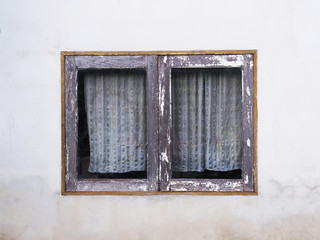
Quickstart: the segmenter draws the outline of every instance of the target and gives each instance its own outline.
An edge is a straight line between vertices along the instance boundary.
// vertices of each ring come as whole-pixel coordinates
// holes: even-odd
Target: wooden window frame
[[[186,51],[182,52],[174,51],[132,52],[61,52],[61,88],[62,110],[61,114],[62,120],[62,163],[61,194],[66,195],[91,195],[95,194],[112,195],[175,194],[222,195],[257,195],[257,86],[257,50],[251,50],[229,51]],[[242,74],[242,114],[243,136],[242,179],[171,179],[171,95],[171,68],[241,68]],[[147,179],[79,179],[77,170],[78,148],[78,118],[77,85],[78,71],[86,69],[109,69],[112,68],[144,68],[147,74],[146,81],[147,131]]]

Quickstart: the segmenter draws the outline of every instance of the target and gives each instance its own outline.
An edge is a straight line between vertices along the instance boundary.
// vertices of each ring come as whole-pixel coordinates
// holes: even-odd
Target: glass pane
[[[142,69],[111,69],[109,70],[87,70],[79,73],[78,99],[79,109],[79,146],[79,172],[81,177],[86,178],[94,177],[103,178],[146,178],[146,145],[147,141],[146,136],[146,72]]]
[[[171,73],[172,83],[172,160],[172,178],[241,178],[242,134],[241,99],[242,94],[241,79],[241,69],[236,68],[212,69],[190,69],[172,69]]]

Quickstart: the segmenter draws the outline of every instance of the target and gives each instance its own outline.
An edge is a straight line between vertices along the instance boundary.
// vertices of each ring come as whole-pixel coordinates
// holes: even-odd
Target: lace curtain
[[[104,72],[88,72],[84,77],[85,104],[87,116],[89,138],[90,150],[90,157],[89,172],[108,173],[121,173],[133,171],[144,171],[146,168],[146,133],[145,72],[141,70],[109,70]]]
[[[190,171],[200,172],[206,170],[227,171],[241,168],[242,135],[241,114],[241,71],[237,69],[172,69],[172,147],[173,171],[185,172]],[[133,171],[146,171],[146,101],[145,97],[146,85],[146,76],[143,70],[109,70],[105,71],[87,72],[84,77],[85,104],[87,117],[90,149],[90,159],[89,172],[108,173],[121,173]]]
[[[239,169],[241,168],[242,131],[241,116],[241,69],[172,69],[172,123],[173,127],[172,134],[173,156],[173,171],[183,172],[190,171],[195,171],[200,172],[205,170],[224,171]]]

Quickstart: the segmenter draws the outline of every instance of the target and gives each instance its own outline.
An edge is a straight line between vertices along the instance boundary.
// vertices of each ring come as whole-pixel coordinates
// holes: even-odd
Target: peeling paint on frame
[[[181,55],[178,59],[191,67],[240,67],[243,75],[243,70],[240,63],[246,59],[253,59],[249,61],[247,67],[254,72],[253,82],[253,89],[246,87],[245,92],[243,87],[243,93],[246,93],[249,97],[253,95],[254,102],[249,104],[254,104],[254,116],[253,120],[254,130],[254,141],[256,141],[256,123],[257,117],[256,106],[256,50],[237,50],[235,51],[205,51],[183,52],[61,52],[62,76],[62,112],[63,110],[62,119],[63,125],[62,133],[65,126],[64,120],[65,101],[64,92],[65,94],[64,73],[65,69],[64,64],[66,56],[96,56],[103,60],[103,56],[118,56],[147,55],[154,54],[158,56],[164,56],[165,64],[172,65],[172,61],[171,56]],[[190,189],[181,187],[179,192],[183,194],[239,194],[248,195],[257,194],[256,181],[256,144],[253,143],[254,149],[254,157],[253,161],[254,165],[254,191],[249,191],[243,188],[242,184],[238,181],[218,181],[218,185],[214,183],[205,183],[200,181],[200,185],[205,188],[210,188],[210,192],[196,192],[190,193]],[[148,192],[148,187],[144,184],[137,188],[132,188],[131,186],[127,186],[125,191],[117,191],[105,188],[104,189],[93,187],[81,187],[76,189],[82,192],[66,192],[64,186],[64,181],[69,180],[70,176],[67,174],[62,175],[62,194],[68,194],[72,195],[77,194],[127,194],[131,195],[152,194],[161,194],[161,192]],[[163,116],[165,109],[165,100],[164,95],[165,93],[164,86],[159,82],[159,105],[159,114]],[[201,54],[206,59],[214,62],[214,64],[209,63],[191,62],[187,60],[189,56],[200,56]],[[69,168],[68,160],[70,157],[69,151],[64,150],[62,154],[62,174],[64,170]],[[176,191],[178,188],[176,179],[169,184],[171,190]],[[245,175],[243,179],[245,185],[249,182],[249,176]],[[64,132],[62,135],[62,149],[65,149],[65,145]],[[160,157],[169,161],[169,157],[166,152],[160,154],[166,154]],[[167,141],[170,146],[171,143],[170,134],[167,137]],[[226,189],[221,192],[215,192],[222,190],[216,186],[221,186]],[[248,114],[247,119],[250,124],[251,122],[251,115]],[[72,110],[76,110],[74,104],[72,104]],[[174,192],[165,192],[165,194],[174,194]],[[160,163],[159,169],[160,173],[162,169]],[[164,176],[169,179],[169,173]],[[169,87],[169,94],[171,97],[171,90]],[[171,114],[171,107],[169,104],[169,111]],[[250,147],[251,147],[251,141],[248,137]],[[70,76],[74,76],[72,72]],[[96,192],[88,192],[93,190]],[[205,56],[209,54],[211,56]],[[242,86],[244,83],[242,80]],[[146,191],[143,193],[140,191]],[[228,63],[229,61],[233,63]]]

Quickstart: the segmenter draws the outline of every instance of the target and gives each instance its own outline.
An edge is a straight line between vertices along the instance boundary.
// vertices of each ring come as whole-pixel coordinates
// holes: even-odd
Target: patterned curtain
[[[143,70],[115,70],[87,72],[84,77],[85,104],[87,116],[89,138],[90,150],[90,159],[89,172],[102,173],[121,173],[133,171],[144,171],[146,167],[146,111],[145,88],[146,76]]]
[[[241,162],[242,148],[241,97],[242,88],[241,79],[241,69],[172,69],[172,119],[173,171],[181,172],[194,171],[200,172],[206,170],[225,171],[241,169]]]

